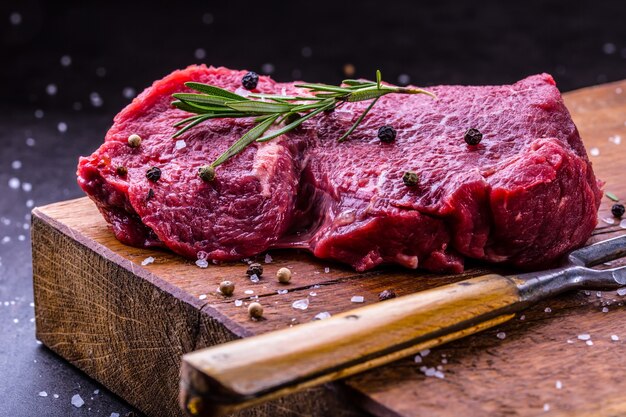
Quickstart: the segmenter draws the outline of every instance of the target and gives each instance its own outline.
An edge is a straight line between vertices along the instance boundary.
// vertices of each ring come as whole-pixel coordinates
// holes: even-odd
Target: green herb
[[[341,87],[323,84],[300,84],[295,87],[307,89],[311,92],[312,96],[292,96],[265,94],[250,94],[245,97],[212,85],[190,82],[184,85],[200,93],[175,93],[172,105],[182,110],[195,114],[175,124],[175,127],[180,128],[173,137],[178,137],[188,130],[205,121],[216,118],[254,118],[256,124],[210,165],[215,168],[242,151],[253,142],[266,142],[290,131],[296,128],[309,119],[340,106],[346,102],[372,101],[356,121],[337,141],[343,141],[356,129],[380,97],[389,94],[424,94],[435,97],[432,93],[422,89],[392,86],[381,84],[381,72],[376,71],[376,82],[350,79],[343,80]],[[266,133],[270,127],[276,125],[283,125],[279,129]]]
[[[610,192],[605,192],[606,197],[607,197],[613,201],[618,202],[619,200],[619,199],[614,193]]]

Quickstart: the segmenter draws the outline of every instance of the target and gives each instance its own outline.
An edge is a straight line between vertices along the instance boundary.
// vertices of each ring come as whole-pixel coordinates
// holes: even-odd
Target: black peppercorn
[[[260,278],[263,273],[263,267],[261,264],[257,263],[253,263],[251,264],[250,264],[246,272],[246,274],[250,276],[255,275]]]
[[[478,145],[481,141],[483,137],[483,135],[479,130],[474,128],[471,128],[466,131],[464,138],[465,142],[469,145]]]
[[[126,167],[124,166],[118,166],[116,169],[117,176],[118,175],[122,177],[124,177],[127,175],[128,171]]]
[[[150,188],[148,192],[146,197],[146,201],[147,201],[151,200],[154,196],[154,192],[152,188]]]
[[[412,171],[408,171],[406,172],[405,172],[402,178],[403,182],[406,186],[414,186],[418,184],[419,180],[418,174]]]
[[[301,118],[300,114],[296,113],[290,113],[285,119],[284,123],[287,125],[288,125],[296,121]]]
[[[210,182],[214,180],[216,175],[214,166],[206,165],[201,167],[198,170],[198,174],[201,179],[206,182]]]
[[[389,289],[391,290],[385,290],[380,293],[379,293],[378,297],[380,301],[384,301],[389,299],[396,298],[396,294],[393,290]]]
[[[626,210],[625,206],[622,204],[614,204],[611,209],[611,211],[614,217],[620,218],[625,214]]]
[[[396,137],[396,132],[395,130],[392,126],[386,125],[379,127],[378,133],[378,137],[380,141],[385,143],[389,143],[394,141]]]
[[[245,89],[250,90],[252,90],[256,88],[259,80],[259,77],[257,73],[251,71],[244,75],[242,79],[242,85]]]
[[[146,176],[149,181],[156,182],[160,179],[161,175],[161,170],[157,167],[152,167],[146,172]]]

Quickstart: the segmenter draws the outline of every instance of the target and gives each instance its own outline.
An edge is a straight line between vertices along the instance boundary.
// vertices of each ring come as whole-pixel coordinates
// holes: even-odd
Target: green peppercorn
[[[625,206],[622,204],[614,204],[611,209],[611,211],[614,217],[619,218],[620,218],[625,214],[626,210]]]
[[[116,172],[118,176],[124,177],[127,175],[128,171],[126,167],[124,166],[119,166],[116,168]]]
[[[254,302],[249,304],[248,308],[248,312],[251,318],[258,319],[260,319],[263,315],[263,307],[260,303],[256,302]]]
[[[403,182],[405,185],[410,187],[415,186],[418,184],[419,180],[418,174],[412,171],[406,171],[403,176],[402,178]]]
[[[135,148],[139,147],[142,141],[141,137],[139,135],[135,134],[131,134],[128,138],[128,144],[131,148]]]
[[[226,280],[226,281],[221,282],[219,286],[219,291],[225,296],[230,296],[234,293],[235,285],[232,281],[230,281]]]
[[[214,166],[208,165],[204,165],[198,169],[198,174],[201,179],[206,182],[210,182],[214,180],[216,175]]]
[[[249,265],[246,274],[249,276],[255,275],[260,278],[263,273],[263,266],[259,263],[253,263]]]
[[[483,137],[483,135],[479,130],[474,128],[471,128],[466,131],[464,138],[465,142],[469,145],[478,145],[481,141]]]
[[[153,182],[157,182],[161,177],[161,170],[157,167],[152,167],[146,172],[146,176],[149,181]]]
[[[290,269],[285,267],[281,267],[277,272],[276,274],[278,282],[285,284],[289,283],[292,275],[292,273]]]
[[[256,88],[259,80],[259,77],[257,73],[251,71],[244,75],[242,79],[242,85],[245,89],[250,90],[252,90]]]

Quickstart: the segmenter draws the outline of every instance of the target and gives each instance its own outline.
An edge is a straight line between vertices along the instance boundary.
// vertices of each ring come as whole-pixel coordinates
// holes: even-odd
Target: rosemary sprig
[[[212,85],[193,82],[188,82],[184,84],[199,93],[177,93],[172,95],[176,100],[172,102],[173,106],[195,115],[178,122],[173,126],[180,128],[173,137],[178,137],[195,126],[207,120],[215,118],[255,118],[255,125],[213,162],[211,167],[217,167],[239,153],[254,141],[265,142],[273,139],[294,129],[307,120],[316,116],[322,112],[336,108],[346,102],[372,101],[350,128],[338,140],[343,141],[355,130],[376,103],[380,97],[389,94],[424,94],[435,97],[432,93],[422,89],[393,86],[382,84],[381,72],[376,70],[376,82],[350,79],[343,80],[340,86],[321,84],[300,84],[295,86],[309,90],[311,96],[294,96],[263,94],[250,94],[246,97]],[[272,125],[284,125],[280,128],[267,133]]]

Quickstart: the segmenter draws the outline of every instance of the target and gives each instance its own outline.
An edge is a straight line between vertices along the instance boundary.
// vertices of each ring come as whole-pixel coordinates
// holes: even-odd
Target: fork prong
[[[575,250],[568,255],[569,262],[575,265],[588,266],[592,266],[622,257],[626,256],[626,235],[621,236],[598,242],[594,244]]]

